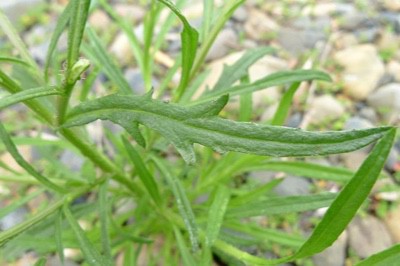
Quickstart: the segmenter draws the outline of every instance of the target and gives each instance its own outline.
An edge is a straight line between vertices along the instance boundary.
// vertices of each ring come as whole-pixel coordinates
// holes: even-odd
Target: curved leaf
[[[37,88],[26,90],[10,95],[4,97],[0,99],[0,109],[2,109],[8,106],[31,99],[39,97],[47,96],[52,95],[58,95],[62,94],[62,92],[54,88],[45,87]]]
[[[381,138],[391,127],[387,127],[337,132],[309,132],[298,129],[255,124],[256,123],[238,122],[221,118],[216,116],[226,104],[228,97],[224,96],[215,101],[194,106],[190,108],[151,99],[150,94],[142,96],[132,96],[110,95],[92,101],[86,102],[72,109],[62,127],[69,127],[83,125],[98,119],[109,120],[120,125],[133,135],[138,134],[134,124],[140,123],[158,132],[171,142],[178,150],[186,162],[195,163],[195,155],[192,144],[196,143],[213,148],[217,151],[235,151],[260,155],[276,156],[280,157],[287,156],[307,156],[333,154],[347,152],[361,148]]]

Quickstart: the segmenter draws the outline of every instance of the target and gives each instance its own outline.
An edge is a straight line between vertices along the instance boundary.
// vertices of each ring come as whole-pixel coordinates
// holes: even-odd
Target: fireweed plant
[[[27,137],[16,135],[16,122],[6,118],[0,122],[1,149],[12,156],[23,170],[12,168],[2,162],[0,166],[6,174],[0,180],[19,184],[19,196],[0,212],[1,218],[34,200],[41,201],[32,214],[22,222],[0,233],[1,255],[3,260],[13,260],[25,252],[33,251],[40,257],[36,265],[44,265],[51,254],[56,254],[64,264],[64,248],[79,250],[76,259],[87,265],[114,265],[118,259],[125,265],[136,265],[139,259],[147,265],[210,265],[216,260],[231,265],[270,265],[299,260],[320,252],[332,245],[349,223],[368,196],[382,169],[395,137],[395,129],[390,127],[334,132],[311,132],[283,126],[294,94],[300,83],[315,80],[330,82],[328,74],[314,70],[294,70],[275,73],[250,83],[247,69],[259,59],[275,50],[265,47],[249,50],[235,63],[225,67],[217,83],[197,97],[199,86],[208,74],[205,58],[211,46],[225,23],[244,0],[233,0],[217,7],[209,0],[204,0],[204,22],[198,30],[194,29],[179,10],[186,1],[151,0],[147,7],[142,38],[134,34],[131,24],[118,15],[105,0],[71,0],[60,16],[51,39],[46,62],[42,68],[35,62],[6,16],[0,12],[0,26],[18,57],[0,56],[0,85],[4,96],[0,100],[2,114],[12,114],[11,106],[21,102],[29,108],[28,118],[34,121],[35,136]],[[129,38],[136,65],[141,71],[147,93],[136,96],[96,32],[87,25],[88,14],[98,8],[103,9]],[[280,183],[279,179],[255,186],[245,186],[245,174],[257,170],[277,171],[338,182],[342,187],[340,193],[320,193],[298,196],[275,196],[271,190]],[[264,226],[255,217],[274,217],[324,208],[328,209],[308,237]],[[356,173],[340,168],[318,165],[296,160],[281,160],[277,157],[299,157],[345,153],[370,145],[375,145]],[[270,125],[252,123],[252,92],[280,85],[289,85]],[[159,86],[152,88],[152,79],[158,68],[153,57],[164,43],[166,34],[176,25],[181,25],[181,51],[172,67],[166,71]],[[360,265],[386,265],[399,260],[400,245],[396,245],[365,260]],[[124,128],[119,133],[103,127],[102,141],[96,141],[90,128],[96,120],[107,120]],[[233,95],[239,99],[240,122],[224,118],[219,115]],[[65,150],[85,159],[80,170],[74,170],[55,159]],[[19,145],[29,145],[42,151],[40,163],[31,164],[20,154]],[[100,74],[106,77],[107,96],[100,96],[90,90]],[[65,54],[57,49],[62,32],[67,32],[67,48]],[[172,77],[179,73],[179,85],[171,87]],[[266,259],[265,250],[275,254],[275,259]],[[162,19],[161,11],[169,13]]]

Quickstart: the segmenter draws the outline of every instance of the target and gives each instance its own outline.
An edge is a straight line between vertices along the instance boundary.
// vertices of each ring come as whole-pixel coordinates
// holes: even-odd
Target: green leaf
[[[178,100],[182,96],[190,80],[190,76],[191,70],[195,60],[198,42],[199,35],[197,31],[191,26],[187,20],[170,0],[157,0],[167,6],[170,10],[174,12],[182,22],[184,27],[181,33],[182,58],[182,71],[180,83],[177,90],[177,94]]]
[[[53,32],[52,38],[51,38],[48,50],[46,57],[44,73],[45,77],[45,80],[48,80],[48,75],[49,69],[54,51],[55,51],[57,44],[63,32],[67,26],[73,11],[72,7],[75,2],[73,1],[69,1],[69,2],[64,10],[58,19],[57,22],[56,26]]]
[[[285,93],[282,98],[276,111],[271,123],[271,125],[284,125],[286,119],[290,109],[292,102],[293,97],[300,85],[300,82],[294,82],[290,87]]]
[[[188,266],[196,265],[196,262],[194,258],[191,254],[189,250],[187,249],[186,244],[179,230],[175,227],[173,227],[174,233],[178,248],[182,257],[183,265]]]
[[[0,62],[12,63],[17,64],[28,67],[30,67],[29,63],[26,62],[17,58],[12,57],[0,56]]]
[[[47,259],[45,258],[41,258],[35,262],[34,266],[45,266],[47,261]]]
[[[157,206],[161,205],[162,201],[158,188],[157,184],[154,178],[150,172],[147,168],[142,159],[138,153],[125,137],[122,137],[123,142],[126,150],[128,153],[130,159],[135,166],[135,170],[136,170],[139,177],[142,182]]]
[[[256,200],[261,197],[264,196],[270,191],[278,185],[285,179],[281,178],[279,179],[275,179],[265,184],[260,186],[255,189],[244,194],[236,197],[231,200],[230,205],[244,205],[249,202]]]
[[[199,248],[199,242],[198,229],[195,218],[193,210],[192,210],[190,202],[187,197],[184,189],[179,179],[173,175],[164,163],[156,157],[151,157],[157,167],[168,183],[168,184],[172,190],[172,192],[175,197],[178,209],[181,215],[189,235],[190,240],[192,245],[192,249],[195,253]]]
[[[190,80],[193,80],[199,71],[202,66],[211,47],[218,35],[221,30],[224,26],[226,22],[231,18],[231,16],[238,7],[246,1],[244,0],[234,0],[230,1],[225,1],[226,4],[223,6],[222,13],[215,21],[212,25],[211,30],[207,36],[202,36],[204,37],[200,48],[195,59],[190,76]]]
[[[241,206],[229,208],[226,213],[226,217],[229,219],[236,218],[241,218],[258,216],[269,215],[273,215],[286,213],[307,211],[329,206],[336,196],[336,194],[332,193],[323,193],[323,194],[300,196],[278,197],[272,197],[266,200],[259,201],[246,203]]]
[[[99,210],[100,222],[101,238],[103,255],[108,261],[112,261],[111,249],[110,240],[110,234],[108,217],[109,207],[110,206],[107,195],[108,191],[108,181],[107,179],[104,183],[99,186],[99,200],[98,198]]]
[[[327,211],[322,220],[314,230],[310,237],[293,257],[293,259],[307,257],[319,252],[330,246],[339,236],[354,216],[361,205],[369,194],[379,175],[381,170],[384,166],[387,157],[390,151],[396,133],[396,129],[390,129],[374,148],[370,154],[360,167],[354,176],[342,190]]]
[[[271,171],[283,172],[295,175],[307,177],[317,179],[334,181],[339,182],[346,182],[350,180],[354,173],[348,169],[344,168],[330,166],[326,166],[300,161],[280,161],[268,160],[257,165],[251,166],[245,169],[248,171],[266,170]]]
[[[64,266],[65,257],[64,256],[64,247],[62,239],[62,235],[63,215],[61,210],[60,209],[56,215],[54,223],[55,230],[54,235],[55,239],[55,243],[57,250],[58,255],[60,259],[61,264]]]
[[[207,225],[206,234],[206,245],[210,248],[218,237],[219,233],[223,220],[228,204],[230,198],[230,194],[229,189],[223,186],[219,186],[216,191],[213,202],[212,203],[210,209],[208,213]]]
[[[132,90],[121,72],[120,68],[118,68],[109,55],[108,57],[107,51],[104,47],[101,41],[94,31],[90,28],[88,28],[87,31],[90,42],[90,46],[83,46],[84,53],[89,57],[91,61],[95,62],[97,66],[101,68],[107,77],[116,85],[119,90],[125,94],[132,94]]]
[[[77,62],[79,57],[80,49],[81,44],[90,6],[90,0],[72,0],[71,7],[71,14],[73,14],[70,19],[70,22],[68,36],[68,41],[67,64],[67,77],[69,78],[70,71],[72,70],[73,65]]]
[[[228,99],[227,95],[215,101],[190,107],[185,107],[175,104],[152,100],[150,94],[142,96],[132,96],[110,95],[92,101],[86,102],[72,109],[63,127],[69,127],[83,125],[98,119],[110,120],[122,126],[135,137],[137,133],[135,124],[140,123],[158,132],[171,142],[181,154],[186,162],[195,163],[195,155],[192,144],[196,143],[213,148],[218,151],[235,151],[260,155],[279,156],[306,156],[330,154],[347,152],[361,148],[382,137],[391,128],[387,127],[339,132],[325,132],[319,133],[303,131],[298,129],[255,124],[253,123],[237,122],[221,118],[216,116],[225,105]]]
[[[223,71],[217,82],[211,90],[212,91],[216,91],[231,87],[234,83],[242,78],[248,74],[248,68],[252,65],[262,57],[265,55],[274,51],[274,49],[270,47],[259,47],[261,48],[256,48],[248,50],[245,54],[242,55],[240,59],[233,64],[229,66],[228,65],[224,65]]]
[[[21,167],[34,177],[42,184],[48,188],[63,194],[67,192],[65,189],[55,184],[45,177],[39,173],[26,161],[24,159],[20,154],[17,149],[11,138],[7,132],[3,124],[0,121],[0,138],[4,144],[6,146],[7,150],[10,154]]]
[[[23,59],[27,63],[35,68],[35,70],[39,70],[39,68],[35,61],[29,52],[27,48],[22,40],[19,35],[17,31],[5,14],[3,12],[1,8],[0,10],[0,27],[5,34],[9,39],[12,44],[13,47],[16,48]]]
[[[112,263],[105,261],[98,251],[89,240],[77,221],[71,212],[67,204],[63,204],[63,212],[74,233],[75,236],[80,244],[80,248],[86,261],[89,265],[98,266],[98,265],[105,266],[112,265]]]
[[[16,210],[24,205],[31,200],[44,192],[44,191],[45,190],[41,189],[22,197],[23,198],[18,199],[13,199],[12,203],[0,209],[0,219],[4,217],[10,213]]]
[[[56,89],[57,88],[45,87],[41,87],[39,88],[35,88],[26,90],[10,95],[0,98],[0,110],[11,105],[31,99],[45,96],[54,95],[61,95],[62,93],[61,91]]]
[[[398,245],[395,245],[390,248],[378,253],[371,256],[357,264],[355,265],[358,266],[396,266],[399,264],[400,258],[400,244],[396,244]]]
[[[16,225],[10,229],[6,231],[1,232],[0,235],[0,246],[2,246],[15,237],[24,232],[33,226],[43,221],[45,218],[54,213],[60,208],[63,206],[64,200],[65,199],[61,199],[45,209],[28,218],[28,219],[23,222]]]
[[[255,91],[260,90],[274,86],[312,80],[331,81],[331,77],[323,72],[314,70],[301,70],[282,71],[275,73],[271,74],[252,83],[247,84],[243,84],[232,87],[228,86],[217,90],[212,90],[207,92],[203,94],[201,98],[195,101],[196,103],[210,101],[208,100],[213,99],[229,93],[231,95],[237,95],[241,94]]]

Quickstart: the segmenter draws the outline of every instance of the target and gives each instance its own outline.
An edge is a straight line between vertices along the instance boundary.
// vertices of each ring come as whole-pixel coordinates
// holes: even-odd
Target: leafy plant
[[[0,56],[0,64],[12,66],[13,72],[0,69],[0,86],[10,94],[0,99],[0,110],[11,112],[5,108],[17,103],[24,103],[36,116],[42,127],[37,137],[13,136],[6,124],[13,122],[6,119],[0,123],[0,137],[6,150],[24,170],[12,169],[2,162],[0,166],[7,174],[2,180],[20,184],[24,192],[30,187],[41,188],[33,194],[24,194],[0,213],[3,217],[41,195],[46,200],[27,220],[1,233],[2,257],[11,260],[27,250],[33,250],[41,256],[56,253],[64,263],[64,248],[80,249],[82,261],[89,265],[113,265],[117,257],[122,257],[125,265],[136,265],[139,255],[145,256],[147,264],[160,263],[167,265],[210,265],[215,256],[231,265],[272,265],[308,257],[327,248],[337,239],[367,197],[380,174],[395,137],[395,128],[387,127],[337,132],[311,132],[283,127],[294,94],[301,82],[313,80],[330,81],[328,74],[315,70],[295,70],[279,72],[252,82],[248,80],[248,68],[260,58],[275,50],[263,47],[248,51],[235,64],[225,67],[216,85],[196,98],[192,97],[208,73],[205,58],[217,35],[231,15],[244,0],[227,1],[222,7],[216,8],[211,1],[205,1],[205,14],[200,36],[178,9],[185,1],[171,2],[167,0],[151,1],[149,12],[144,21],[143,42],[131,30],[131,25],[117,14],[106,1],[100,0],[91,7],[91,0],[71,0],[61,15],[52,37],[44,70],[36,64],[8,19],[0,12],[0,26],[21,57]],[[86,24],[89,13],[98,8],[104,9],[130,40],[137,65],[141,69],[147,91],[146,95],[133,95],[133,91],[97,33]],[[339,193],[324,193],[302,196],[277,197],[270,191],[281,182],[276,180],[251,188],[236,181],[238,177],[255,170],[268,170],[299,174],[310,178],[331,180],[345,185]],[[233,94],[240,97],[240,121],[250,121],[252,112],[251,93],[277,85],[290,85],[282,99],[271,125],[232,121],[219,115]],[[328,206],[327,212],[307,240],[273,228],[266,228],[254,222],[253,216],[277,217],[284,214],[314,210]],[[151,79],[154,74],[154,57],[164,40],[165,35],[174,25],[176,17],[183,26],[181,37],[182,51],[159,88],[151,88]],[[296,157],[335,154],[359,149],[372,143],[376,144],[368,157],[355,173],[339,168],[322,166],[294,160],[281,161],[275,157]],[[84,125],[99,120],[108,120],[123,127],[127,131],[116,134],[104,128],[103,140],[111,145],[114,152],[97,147]],[[257,245],[260,250],[271,249],[273,243],[295,250],[291,255],[275,259],[268,259],[245,252],[247,246]],[[25,144],[41,149],[46,162],[44,170],[24,159],[18,147]],[[86,159],[78,173],[54,160],[65,149]],[[118,90],[101,97],[90,92],[91,84],[102,72]],[[62,80],[58,80],[59,58],[57,44],[64,30],[68,30],[68,43]],[[396,246],[361,263],[384,263],[398,259],[398,247]],[[165,7],[171,11],[156,35],[155,28]],[[178,86],[167,87],[172,77],[180,69],[180,79]],[[14,77],[18,71],[34,82],[28,83]],[[46,140],[44,130],[50,130],[56,140]],[[36,264],[43,265],[46,260],[42,256]],[[79,92],[80,103],[76,104],[75,93]],[[89,228],[82,228],[82,221],[89,223]],[[172,102],[161,100],[167,96]],[[80,79],[85,72],[87,79]]]

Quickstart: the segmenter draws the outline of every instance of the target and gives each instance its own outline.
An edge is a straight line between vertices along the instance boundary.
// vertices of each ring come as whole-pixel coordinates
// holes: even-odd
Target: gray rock
[[[346,253],[346,249],[348,237],[348,235],[346,231],[344,231],[334,243],[334,244],[322,252],[312,257],[315,266],[341,266],[345,265]]]
[[[335,61],[344,68],[344,71],[342,77],[344,84],[344,89],[347,94],[357,100],[365,100],[371,92],[375,89],[378,82],[385,72],[384,65],[379,56],[375,46],[367,44],[350,47],[337,52],[334,56]]]
[[[379,36],[380,32],[380,28],[378,27],[370,27],[368,28],[362,28],[355,31],[354,33],[358,40],[360,40],[361,43],[370,43],[376,40]]]
[[[241,7],[237,8],[233,14],[232,18],[237,21],[240,22],[245,22],[248,18],[248,14],[247,9],[243,6],[239,6]]]
[[[332,96],[330,95],[319,96],[314,98],[311,104],[308,112],[309,120],[310,124],[318,124],[331,121],[339,118],[344,114],[345,110],[341,103]]]
[[[377,218],[372,216],[368,216],[363,218],[357,217],[350,223],[348,227],[349,239],[349,245],[355,252],[359,257],[364,258],[388,248],[392,246],[393,241],[387,228],[384,223]]]
[[[228,54],[229,51],[236,46],[238,42],[238,38],[237,34],[234,30],[230,28],[225,28],[227,29],[223,29],[217,37],[215,41],[210,49],[209,53],[207,55],[206,59],[211,61],[222,57]]]
[[[369,105],[382,114],[385,119],[390,121],[394,121],[400,117],[400,83],[392,83],[381,87],[368,97],[367,101]]]
[[[383,23],[389,23],[393,28],[397,34],[400,34],[400,14],[397,12],[381,12],[379,17],[380,19]]]
[[[278,41],[283,48],[289,52],[294,55],[298,55],[307,51],[314,48],[317,42],[320,41],[326,40],[326,34],[320,31],[312,30],[308,29],[306,30],[302,30],[291,28],[286,27],[280,29],[278,33]]]
[[[390,171],[396,171],[396,169],[400,163],[400,152],[396,147],[392,147],[391,151],[390,152],[386,161],[385,168]]]
[[[28,213],[27,209],[25,207],[21,207],[12,212],[0,219],[0,230],[3,231],[7,230],[24,221],[25,220]]]
[[[376,124],[378,122],[378,118],[377,114],[373,108],[369,107],[363,107],[359,112],[359,116],[369,121],[374,124]]]
[[[346,15],[341,18],[340,28],[345,30],[350,31],[356,30],[362,27],[365,27],[365,23],[366,25],[368,21],[368,16],[364,13],[352,13]]]
[[[138,69],[130,68],[126,70],[124,74],[125,78],[128,82],[131,88],[134,92],[136,94],[143,94],[147,91],[146,90],[142,74],[140,70]],[[154,79],[152,80],[152,84],[153,88],[158,86],[158,82]]]
[[[22,15],[41,4],[46,4],[46,0],[4,0],[0,1],[0,7],[8,17],[10,21],[14,23],[18,21],[21,16]]]
[[[303,195],[309,195],[312,187],[312,185],[307,179],[302,177],[292,176],[291,177],[290,175],[285,177],[283,181],[277,186],[275,187],[273,191],[282,196]]]
[[[66,150],[61,154],[60,158],[60,162],[75,172],[79,172],[84,162],[84,159],[79,155],[71,151],[67,150]]]
[[[374,127],[374,126],[371,122],[366,119],[356,116],[355,116],[348,119],[344,127],[345,130],[359,129],[363,129],[370,128]]]

